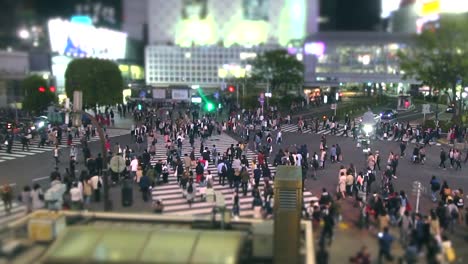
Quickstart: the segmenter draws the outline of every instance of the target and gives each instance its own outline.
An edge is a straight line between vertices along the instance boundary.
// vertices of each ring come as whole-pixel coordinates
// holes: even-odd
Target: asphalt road
[[[427,159],[425,165],[417,164],[413,164],[410,159],[415,144],[409,144],[407,148],[407,155],[400,159],[397,169],[397,178],[394,182],[395,190],[404,190],[407,194],[412,194],[412,186],[414,181],[420,181],[425,188],[421,196],[421,211],[426,214],[428,209],[432,208],[433,204],[430,200],[429,182],[433,174],[442,180],[446,180],[452,189],[464,188],[468,187],[468,179],[464,170],[458,171],[451,169],[443,170],[438,168],[439,161],[439,157],[441,146],[437,146],[427,147]],[[327,144],[330,148],[333,144],[339,144],[342,150],[344,159],[343,163],[337,163],[331,164],[328,159],[325,169],[318,172],[318,180],[314,180],[310,179],[306,181],[306,188],[311,191],[314,195],[320,195],[322,186],[334,192],[338,181],[338,172],[340,165],[348,166],[352,162],[359,171],[364,171],[367,163],[364,155],[361,149],[356,147],[356,142],[351,138],[332,136],[327,136]],[[272,156],[277,152],[279,148],[292,150],[297,146],[306,144],[311,155],[315,152],[319,153],[320,135],[311,134],[289,133],[283,133],[283,142],[287,142],[279,146],[274,144]],[[390,151],[397,153],[400,151],[398,142],[376,140],[371,143],[371,151],[379,150],[382,160],[382,165],[385,165]],[[414,209],[416,202],[416,197],[411,195],[410,200]],[[372,186],[374,190],[379,186],[377,182]],[[380,179],[381,173],[376,178]]]
[[[17,193],[26,185],[33,185],[34,183],[38,183],[45,188],[49,183],[50,173],[55,170],[55,162],[53,156],[53,151],[51,151],[7,161],[0,163],[0,171],[1,173],[0,184],[8,183],[12,185]],[[67,169],[69,165],[69,159],[70,149],[67,147],[61,147],[60,154],[59,172],[64,175],[66,167]],[[130,133],[129,131],[128,135],[113,137],[109,138],[112,146],[117,142],[124,146],[127,144],[131,144]],[[99,141],[95,141],[88,143],[92,155],[95,156],[102,151]],[[78,147],[78,163],[76,167],[77,171],[81,171],[84,167],[82,149]]]

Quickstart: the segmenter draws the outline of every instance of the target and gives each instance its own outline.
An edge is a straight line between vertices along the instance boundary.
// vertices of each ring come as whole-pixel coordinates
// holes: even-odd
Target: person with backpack
[[[459,212],[459,221],[461,224],[464,219],[464,214],[463,216],[464,209],[463,190],[461,189],[459,189],[455,191],[454,199],[454,203],[457,207]]]
[[[440,181],[435,177],[437,176],[432,176],[432,178],[430,182],[431,190],[432,201],[435,202],[437,201],[437,194],[439,191],[441,186]]]
[[[449,228],[452,234],[454,231],[454,227],[458,220],[460,212],[459,212],[458,208],[455,204],[452,199],[449,199],[448,201],[447,210],[449,221]]]
[[[194,200],[195,194],[196,196],[196,191],[195,186],[193,182],[193,179],[191,178],[187,187],[186,194],[186,198],[190,208]]]
[[[258,187],[259,185],[260,179],[262,175],[262,171],[259,166],[258,164],[257,166],[254,170],[253,172],[254,176],[255,187]]]

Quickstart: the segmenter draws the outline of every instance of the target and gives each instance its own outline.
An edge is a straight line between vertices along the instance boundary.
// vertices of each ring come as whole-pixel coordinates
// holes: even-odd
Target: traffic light
[[[215,110],[215,107],[213,103],[211,102],[206,102],[205,106],[205,110],[208,112],[213,112],[211,111]]]
[[[56,91],[56,87],[54,86],[50,86],[49,88],[50,92],[55,93]]]
[[[229,85],[231,86],[228,86],[228,90],[230,93],[234,93],[235,91],[235,87],[233,85]]]
[[[41,93],[43,93],[47,90],[42,86],[41,85],[38,89],[38,91]]]
[[[142,104],[140,103],[138,103],[137,108],[140,112],[143,108]]]

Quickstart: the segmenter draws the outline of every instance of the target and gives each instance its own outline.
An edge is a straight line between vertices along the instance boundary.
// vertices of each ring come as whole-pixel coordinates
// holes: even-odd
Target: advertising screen
[[[100,28],[89,25],[77,23],[73,23],[66,20],[54,19],[48,22],[49,37],[52,51],[64,55],[76,57],[91,57],[116,60],[125,58],[127,37],[126,33]]]
[[[173,43],[180,46],[187,47],[194,45],[205,46],[222,44],[226,47],[234,45],[252,46],[270,42],[274,42],[285,46],[292,40],[303,39],[307,33],[308,29],[307,21],[310,10],[319,8],[310,4],[319,1],[297,0],[174,0],[170,1],[164,0],[151,0],[149,4],[149,27],[150,43]]]
[[[184,89],[172,89],[171,91],[173,101],[174,100],[189,100],[188,90]]]
[[[381,11],[382,9],[381,16],[383,18],[388,18],[391,14],[393,12],[399,9],[401,1],[402,0],[381,0]]]
[[[165,99],[166,97],[166,90],[164,89],[153,89],[152,94],[154,99]]]

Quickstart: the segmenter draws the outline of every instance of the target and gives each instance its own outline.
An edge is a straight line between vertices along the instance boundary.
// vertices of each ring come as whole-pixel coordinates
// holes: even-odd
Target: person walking
[[[11,211],[12,207],[13,193],[13,191],[10,185],[9,184],[5,184],[1,187],[0,192],[1,198],[3,202],[5,209],[8,215]]]
[[[100,190],[102,186],[101,180],[99,176],[97,175],[93,176],[88,180],[88,182],[91,186],[93,191],[94,201],[96,202],[100,202]]]
[[[409,213],[409,211],[405,211],[405,213],[401,216],[399,221],[400,235],[400,241],[403,247],[405,247],[409,244],[411,236],[411,233],[413,229],[414,225],[413,220]]]
[[[22,191],[20,197],[21,201],[25,206],[27,210],[27,214],[31,213],[32,211],[32,203],[31,190],[30,186],[25,186]]]
[[[60,163],[59,155],[60,155],[59,147],[60,146],[56,145],[53,151],[53,155],[55,162],[55,167],[59,168],[58,167],[59,162]]]
[[[75,182],[69,192],[70,193],[71,205],[71,210],[82,210],[83,206],[83,192],[79,187],[78,182]]]
[[[31,191],[32,205],[32,211],[44,208],[44,193],[40,185],[36,183],[33,187],[33,190]]]
[[[441,147],[440,156],[440,161],[439,168],[442,168],[442,166],[444,170],[446,169],[446,165],[445,164],[447,157],[447,155],[444,149],[442,148]]]
[[[378,233],[379,239],[379,246],[378,263],[382,263],[382,259],[384,258],[388,261],[393,261],[393,257],[391,253],[391,247],[394,240],[393,236],[389,234],[389,228],[385,227],[382,232]]]
[[[187,187],[186,194],[186,198],[190,208],[194,200],[195,194],[196,196],[196,191],[195,186],[193,180],[193,178],[190,178],[189,183]]]
[[[435,177],[437,176],[432,176],[432,178],[430,182],[431,192],[432,201],[435,202],[437,202],[437,194],[440,190],[441,186],[440,181]]]
[[[139,186],[142,193],[142,198],[144,202],[147,202],[149,199],[149,194],[151,183],[151,181],[147,174],[145,174],[140,178],[139,182]]]
[[[242,167],[240,174],[241,181],[241,185],[243,194],[243,196],[246,196],[247,195],[248,187],[249,179],[250,181],[250,176],[246,168],[247,167]]]

